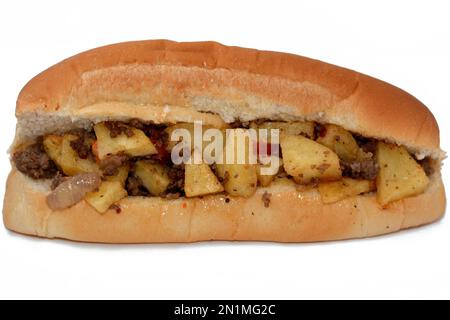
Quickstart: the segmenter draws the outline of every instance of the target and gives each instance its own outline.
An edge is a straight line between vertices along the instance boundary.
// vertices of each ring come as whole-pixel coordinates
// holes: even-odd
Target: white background
[[[66,57],[93,47],[125,40],[167,38],[180,41],[199,40],[215,40],[226,44],[290,52],[313,57],[360,71],[393,83],[412,93],[430,107],[440,124],[443,150],[450,150],[449,137],[450,11],[447,1],[317,1],[306,2],[260,1],[125,1],[16,1],[0,1],[0,63],[1,113],[0,166],[1,193],[10,167],[6,151],[13,137],[15,122],[14,114],[15,100],[22,86],[35,74]],[[274,298],[450,298],[450,219],[446,217],[439,222],[429,226],[378,238],[317,244],[208,243],[185,245],[97,245],[37,239],[17,235],[0,228],[0,298]],[[449,189],[449,170],[447,164],[442,173]]]

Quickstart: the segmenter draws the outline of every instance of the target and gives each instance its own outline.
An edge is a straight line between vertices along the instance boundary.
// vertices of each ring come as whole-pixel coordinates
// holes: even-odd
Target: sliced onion
[[[93,191],[99,187],[101,183],[101,178],[99,174],[95,173],[82,173],[74,176],[63,182],[54,189],[47,197],[47,205],[53,210],[59,210],[67,208],[77,203],[82,200],[87,193]]]

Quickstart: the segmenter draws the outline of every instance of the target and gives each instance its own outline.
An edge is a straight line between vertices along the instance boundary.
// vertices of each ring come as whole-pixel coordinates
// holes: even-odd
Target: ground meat
[[[108,129],[110,132],[110,138],[114,138],[118,136],[123,133],[124,134],[128,137],[130,137],[134,135],[134,134],[130,127],[127,125],[121,122],[115,121],[107,121],[106,120],[105,125]]]
[[[147,134],[149,134],[150,138],[150,139],[154,145],[158,153],[157,154],[152,156],[158,161],[158,162],[162,164],[166,164],[170,162],[170,153],[167,151],[166,146],[169,138],[167,132],[160,128],[156,127],[152,127],[147,129],[146,130]]]
[[[162,197],[169,200],[173,200],[177,199],[181,197],[181,194],[177,192],[178,193],[167,193],[162,195]]]
[[[425,172],[428,177],[434,173],[434,167],[433,162],[431,158],[426,158],[417,162],[421,165]]]
[[[156,155],[152,155],[150,159],[156,160],[162,164],[168,164],[170,159],[170,155],[166,148],[169,138],[167,132],[164,130],[168,127],[165,125],[155,124],[148,122],[144,122],[137,119],[130,119],[129,125],[138,129],[142,130],[150,139],[154,145],[158,152]]]
[[[147,190],[143,187],[142,182],[139,178],[133,175],[130,175],[127,180],[126,183],[126,189],[128,193],[129,196],[148,196],[149,194]]]
[[[184,192],[184,164],[179,164],[181,165],[175,165],[169,169],[168,174],[171,181],[167,189],[167,193],[180,193]]]
[[[357,143],[364,152],[369,153],[373,155],[375,154],[377,145],[377,140],[360,136],[354,135],[354,137]]]
[[[121,166],[128,161],[128,157],[126,155],[122,154],[119,154],[115,155],[109,155],[104,158],[101,162],[99,167],[103,170],[103,174],[106,176],[112,176],[117,175],[119,167]]]
[[[136,118],[129,120],[129,125],[138,129],[143,130],[144,130],[146,125],[148,124],[138,119],[134,119]]]
[[[53,190],[63,182],[70,178],[64,175],[63,175],[59,170],[53,179],[51,185],[51,190]]]
[[[262,200],[265,208],[268,208],[270,205],[270,199],[272,195],[273,194],[266,192],[268,191],[265,191],[262,196]]]
[[[373,158],[369,158],[361,161],[351,161],[349,162],[341,160],[341,167],[343,171],[343,176],[350,177],[356,179],[364,179],[371,180],[375,179],[378,173],[378,165]]]
[[[96,138],[94,133],[83,129],[74,129],[68,132],[79,137],[75,140],[71,141],[70,144],[73,150],[77,153],[80,158],[85,159],[89,158],[90,159],[94,159],[94,156],[92,152],[92,143]]]
[[[319,123],[316,123],[314,127],[314,135],[316,139],[320,137],[324,137],[326,134],[326,127],[323,125]]]
[[[55,164],[49,157],[45,152],[42,142],[41,140],[29,146],[23,150],[18,151],[13,154],[12,159],[16,166],[19,171],[34,179],[51,178],[55,175],[58,170]]]
[[[83,138],[84,137],[78,137],[77,139],[70,142],[70,145],[74,151],[76,151],[78,155],[81,159],[87,159],[91,151],[91,146],[88,144],[86,142]]]
[[[118,214],[120,214],[122,210],[120,206],[117,204],[113,204],[108,208],[113,210]]]

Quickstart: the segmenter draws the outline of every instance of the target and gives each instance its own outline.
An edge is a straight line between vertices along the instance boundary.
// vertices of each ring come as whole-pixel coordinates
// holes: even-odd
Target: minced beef
[[[155,123],[141,121],[137,119],[130,119],[129,125],[142,131],[149,137],[151,141],[154,145],[158,153],[156,155],[152,155],[150,159],[156,160],[162,164],[168,164],[170,159],[170,155],[166,148],[169,138],[167,132],[164,130],[168,127],[166,125],[158,124],[153,124]]]
[[[343,176],[350,177],[356,179],[364,179],[371,180],[375,179],[378,173],[378,165],[373,158],[363,160],[359,161],[351,161],[349,162],[341,160],[340,164],[343,172]]]
[[[70,143],[71,148],[74,150],[81,159],[94,159],[94,156],[92,152],[92,142],[96,139],[95,135],[92,131],[88,131],[83,129],[74,129],[69,132],[78,137],[76,140],[72,140]]]
[[[180,193],[184,192],[184,164],[179,164],[181,165],[175,165],[169,169],[168,174],[169,177],[171,181],[167,189],[167,193]]]
[[[46,153],[42,144],[42,140],[41,140],[29,146],[23,150],[18,151],[13,154],[12,159],[16,166],[18,170],[30,177],[34,179],[51,178],[55,175],[58,170],[55,164]]]
[[[126,182],[126,189],[128,193],[129,196],[148,196],[149,194],[147,190],[143,186],[142,181],[137,177],[133,175],[129,175]]]
[[[320,137],[324,137],[325,136],[327,131],[325,126],[319,123],[316,123],[314,127],[314,136],[316,139]]]
[[[122,134],[122,133],[126,135],[127,137],[131,137],[135,134],[134,133],[131,128],[127,125],[121,122],[117,121],[107,121],[106,120],[105,125],[108,129],[110,132],[110,138],[114,138]]]
[[[422,160],[420,160],[417,162],[421,165],[425,172],[428,177],[434,173],[434,169],[433,160],[430,158],[428,157]]]

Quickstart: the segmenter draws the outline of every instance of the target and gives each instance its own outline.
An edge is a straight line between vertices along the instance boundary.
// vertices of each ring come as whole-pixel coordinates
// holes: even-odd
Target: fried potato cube
[[[219,177],[224,185],[225,191],[234,196],[250,197],[256,191],[258,179],[257,174],[256,153],[250,154],[256,151],[253,147],[255,144],[248,136],[248,131],[244,129],[229,129],[226,137],[226,141],[223,154],[224,163],[222,164],[216,163],[216,173]],[[228,162],[227,159],[227,150],[230,152]],[[239,146],[240,143],[245,143],[245,145]],[[234,150],[232,154],[230,150]],[[243,163],[239,163],[241,159]]]
[[[200,164],[185,164],[185,177],[184,188],[186,197],[192,197],[199,196],[216,193],[224,191],[223,187],[209,166],[205,162]]]
[[[79,138],[75,135],[71,134],[65,134],[64,136],[52,135],[45,136],[43,142],[45,150],[49,156],[61,169],[65,174],[71,176],[79,173],[98,172],[100,171],[99,166],[93,160],[80,158],[76,152],[71,146],[71,142]]]
[[[429,182],[429,179],[423,169],[408,152],[405,147],[382,142],[378,142],[377,147],[376,157],[379,168],[379,173],[376,180],[377,188],[377,200],[383,206],[393,201],[416,195],[422,193],[426,188]]]
[[[374,181],[366,180],[359,180],[348,178],[343,178],[342,180],[331,182],[320,183],[318,187],[323,203],[333,203],[346,198],[375,190],[375,185]]]
[[[256,165],[246,164],[217,164],[216,166],[218,175],[222,180],[225,189],[230,195],[235,196],[249,197],[254,194],[256,190],[258,178],[257,177],[257,169]]]
[[[331,124],[327,124],[325,127],[325,136],[319,136],[316,141],[326,146],[332,150],[342,159],[346,161],[351,161],[356,160],[360,152],[359,146],[357,145],[356,141],[350,132],[339,126]]]
[[[280,140],[283,157],[283,163],[285,171],[294,178],[297,183],[303,184],[307,184],[313,181],[331,181],[341,179],[341,170],[338,156],[329,148],[312,140],[302,136],[286,135],[282,135]]]
[[[99,123],[94,126],[94,130],[97,137],[97,143],[96,147],[99,159],[101,160],[110,154],[116,154],[123,152],[131,157],[149,155],[158,153],[153,144],[143,131],[132,127],[129,128],[133,133],[133,135],[129,137],[123,133],[113,138],[110,136],[110,132],[104,123]]]
[[[251,128],[256,129],[268,129],[268,141],[270,141],[270,129],[280,129],[280,134],[297,135],[305,135],[310,138],[314,137],[314,122],[302,122],[298,121],[294,122],[276,122],[268,121],[261,124],[257,124],[253,123],[251,124]]]
[[[53,161],[59,165],[60,161],[62,150],[62,143],[63,139],[62,136],[56,135],[48,135],[44,137],[43,142],[44,148],[46,152]]]
[[[79,138],[75,135],[67,134],[63,136],[61,156],[60,159],[60,163],[58,163],[65,174],[70,175],[74,175],[80,173],[97,172],[101,172],[97,163],[90,159],[83,159],[79,157],[75,150],[74,151],[71,145],[71,142]]]
[[[124,186],[129,173],[129,169],[130,169],[128,164],[125,164],[118,168],[118,172],[116,175],[110,176],[106,176],[104,177],[106,181],[117,181],[121,183]]]
[[[117,202],[123,198],[127,196],[127,192],[119,181],[103,181],[100,186],[98,191],[94,191],[86,194],[85,199],[87,202],[99,212],[102,213],[106,212],[111,206],[113,204]]]
[[[167,172],[167,168],[160,164],[156,163],[149,162],[142,160],[136,162],[135,171],[135,175],[140,178],[145,188],[149,191],[152,196],[158,196],[165,192],[171,181]]]

